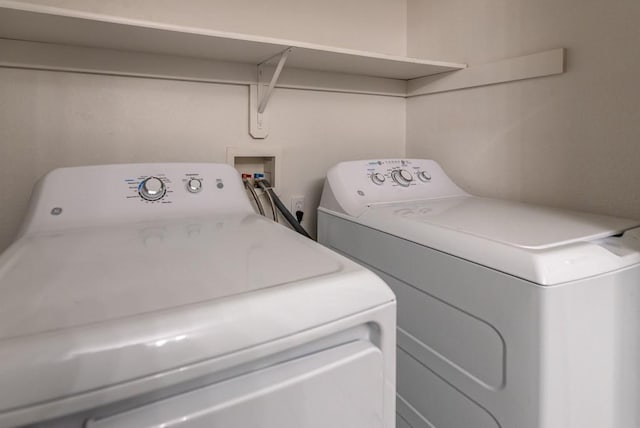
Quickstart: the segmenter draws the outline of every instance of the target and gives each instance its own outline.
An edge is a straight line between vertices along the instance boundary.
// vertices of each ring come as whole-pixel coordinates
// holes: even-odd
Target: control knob
[[[149,201],[155,201],[161,199],[165,195],[166,191],[166,187],[163,181],[159,178],[151,176],[142,181],[139,187],[139,193],[142,198]]]
[[[371,175],[371,179],[375,185],[382,185],[385,181],[386,180],[383,174],[379,173],[376,172]]]
[[[426,171],[421,171],[418,173],[418,177],[421,181],[425,182],[429,182],[431,179],[432,178],[430,174]]]
[[[202,182],[200,179],[196,178],[190,178],[187,183],[187,190],[191,193],[197,193],[201,191],[202,189]]]
[[[395,182],[400,185],[404,187],[408,187],[413,180],[413,177],[409,171],[402,169],[397,169],[399,170],[394,170],[392,173],[392,177]]]

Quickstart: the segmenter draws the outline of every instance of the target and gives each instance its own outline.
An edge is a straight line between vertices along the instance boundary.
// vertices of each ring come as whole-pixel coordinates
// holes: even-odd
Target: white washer
[[[307,239],[252,212],[237,171],[228,166],[212,164],[133,164],[57,169],[46,176],[35,189],[28,216],[19,238],[0,257],[0,427],[37,423],[47,427],[191,427],[260,428],[393,427],[395,384],[395,296],[373,273]]]
[[[328,172],[318,215],[319,241],[373,269],[392,287],[398,299],[398,427],[475,428],[640,428],[640,235],[639,221],[566,211],[471,196],[454,184],[433,160],[390,159],[340,163]]]

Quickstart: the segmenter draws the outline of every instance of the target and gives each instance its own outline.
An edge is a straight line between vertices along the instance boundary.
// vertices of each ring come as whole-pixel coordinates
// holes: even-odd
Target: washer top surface
[[[387,228],[383,223],[397,221],[402,219],[419,224],[427,224],[516,247],[535,250],[542,250],[577,242],[605,238],[640,225],[637,221],[625,219],[550,208],[508,201],[467,196],[456,197],[372,206],[362,217],[379,219],[380,228]],[[420,243],[428,245],[429,241]]]

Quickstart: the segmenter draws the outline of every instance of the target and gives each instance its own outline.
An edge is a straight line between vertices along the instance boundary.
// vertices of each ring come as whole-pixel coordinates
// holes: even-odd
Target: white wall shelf
[[[464,64],[423,60],[270,38],[144,21],[25,3],[9,0],[0,0],[0,47],[4,48],[0,55],[0,66],[35,69],[155,78],[164,78],[250,85],[250,99],[249,132],[255,138],[265,138],[268,134],[267,102],[273,89],[277,85],[285,60],[288,68],[306,71],[311,85],[307,88],[300,73],[293,73],[297,88],[350,92],[349,82],[355,82],[356,92],[400,96],[405,97],[407,80],[465,68]],[[263,77],[270,69],[269,59],[280,58],[279,64],[265,89]],[[317,78],[308,72],[349,76],[347,77],[325,76]],[[241,65],[257,67],[251,72]],[[366,78],[364,86],[355,79]],[[116,62],[105,61],[108,56]]]
[[[168,55],[182,56],[228,62],[250,63],[257,65],[292,47],[287,63],[289,67],[312,70],[334,72],[406,80],[464,68],[464,64],[432,61],[324,46],[278,39],[142,21],[3,0],[0,4],[0,38],[16,40],[110,49]]]

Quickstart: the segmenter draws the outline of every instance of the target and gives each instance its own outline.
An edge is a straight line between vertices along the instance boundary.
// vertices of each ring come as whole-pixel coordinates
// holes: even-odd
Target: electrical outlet
[[[295,216],[296,211],[304,211],[304,196],[297,196],[291,198],[291,211],[294,216]]]

